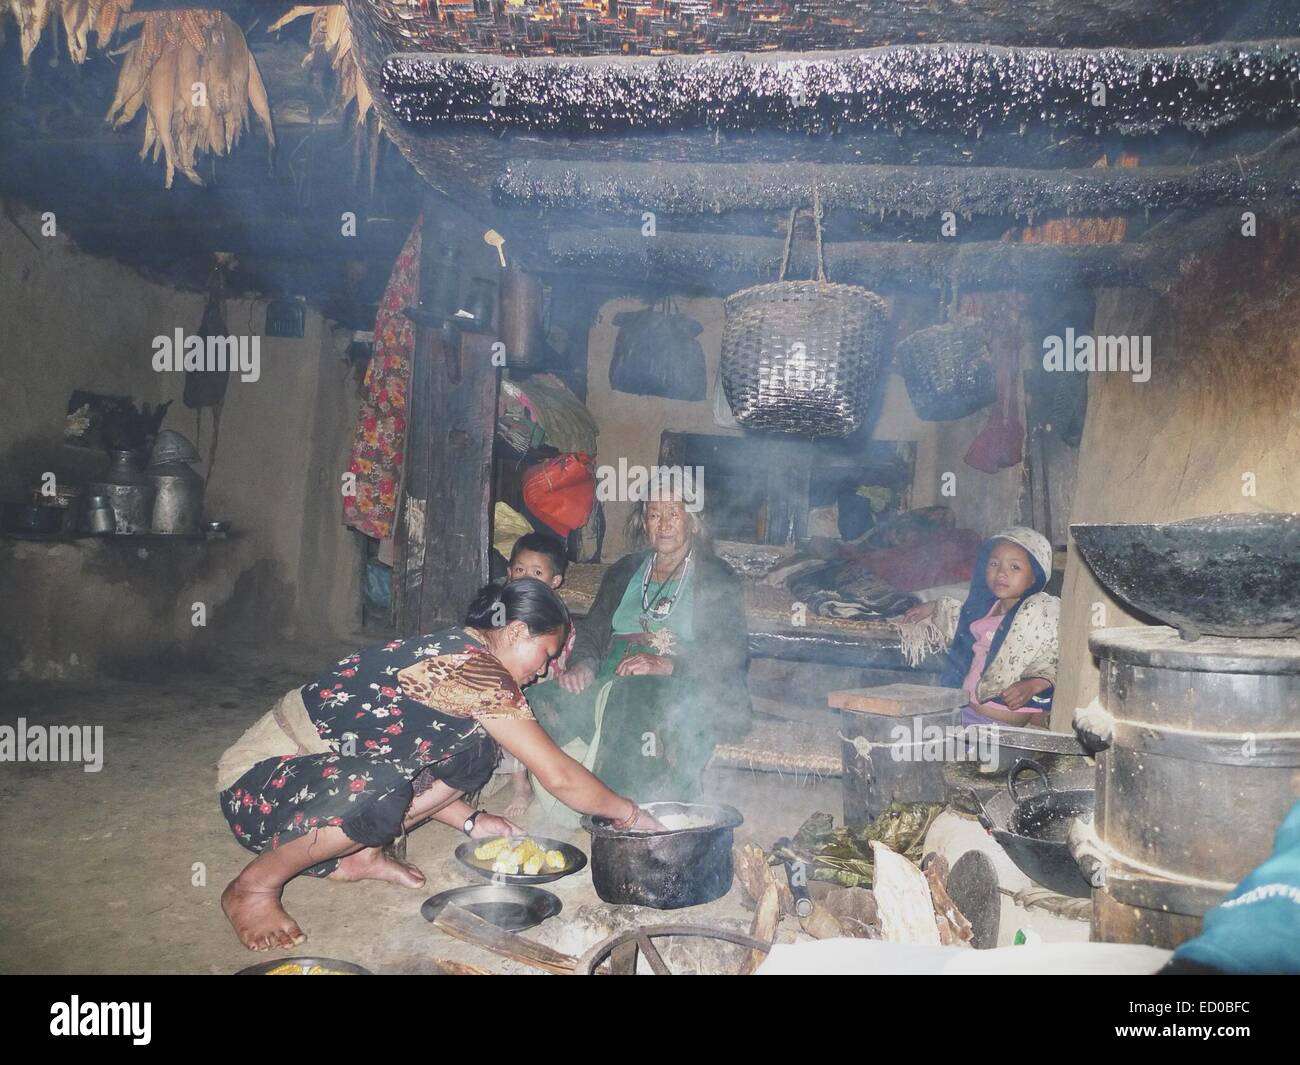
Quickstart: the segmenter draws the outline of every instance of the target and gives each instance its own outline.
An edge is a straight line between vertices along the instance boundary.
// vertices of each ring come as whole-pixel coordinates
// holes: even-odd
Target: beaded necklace
[[[688,552],[664,581],[659,584],[654,600],[650,599],[649,590],[650,579],[656,556],[652,556],[644,574],[642,585],[642,627],[647,632],[650,620],[664,621],[671,615],[684,587],[693,556],[693,550]],[[664,596],[668,586],[673,582],[674,578],[678,578],[677,586],[671,596]]]

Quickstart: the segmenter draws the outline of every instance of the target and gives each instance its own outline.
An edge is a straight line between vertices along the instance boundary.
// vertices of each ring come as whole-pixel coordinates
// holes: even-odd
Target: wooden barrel
[[[1114,720],[1111,746],[1098,756],[1096,826],[1106,857],[1105,885],[1094,897],[1093,939],[1135,942],[1170,948],[1198,933],[1201,917],[1271,853],[1275,832],[1300,792],[1300,644],[1295,640],[1207,638],[1185,643],[1172,628],[1154,626],[1098,630],[1088,642],[1101,663],[1101,703]]]

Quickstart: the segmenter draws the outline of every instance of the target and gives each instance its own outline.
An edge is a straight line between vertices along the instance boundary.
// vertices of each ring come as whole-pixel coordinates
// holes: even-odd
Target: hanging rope
[[[787,228],[787,233],[778,281],[784,281],[786,276],[791,252],[796,219],[799,208],[795,206],[791,210]]]
[[[817,272],[816,279],[820,282],[825,282],[827,278],[824,253],[823,230],[822,224],[824,215],[819,188],[813,186],[813,217],[815,230],[817,259]],[[786,238],[778,281],[785,281],[789,265],[797,216],[800,209],[797,205],[791,210],[788,222]]]
[[[814,185],[813,191],[814,207],[814,217],[817,251],[817,279],[820,283],[826,281],[822,223],[823,217],[823,207],[821,202],[819,189]]]

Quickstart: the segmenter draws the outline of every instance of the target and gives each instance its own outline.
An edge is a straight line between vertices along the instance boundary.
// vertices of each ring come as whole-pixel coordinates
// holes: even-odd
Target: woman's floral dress
[[[263,759],[219,795],[226,818],[241,845],[260,853],[323,826],[340,826],[349,838],[368,847],[387,845],[401,833],[403,819],[412,800],[412,779],[422,771],[460,791],[473,793],[488,781],[501,753],[480,722],[490,718],[534,719],[523,694],[504,666],[466,629],[451,629],[358,651],[300,690],[310,718],[329,753]],[[337,866],[337,859],[307,869],[310,875],[325,876]]]

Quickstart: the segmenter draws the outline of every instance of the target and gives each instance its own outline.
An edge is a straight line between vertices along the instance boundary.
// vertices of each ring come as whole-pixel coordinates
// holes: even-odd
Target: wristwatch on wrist
[[[468,836],[471,834],[477,819],[484,811],[482,810],[474,810],[465,821],[463,827],[464,833]]]

